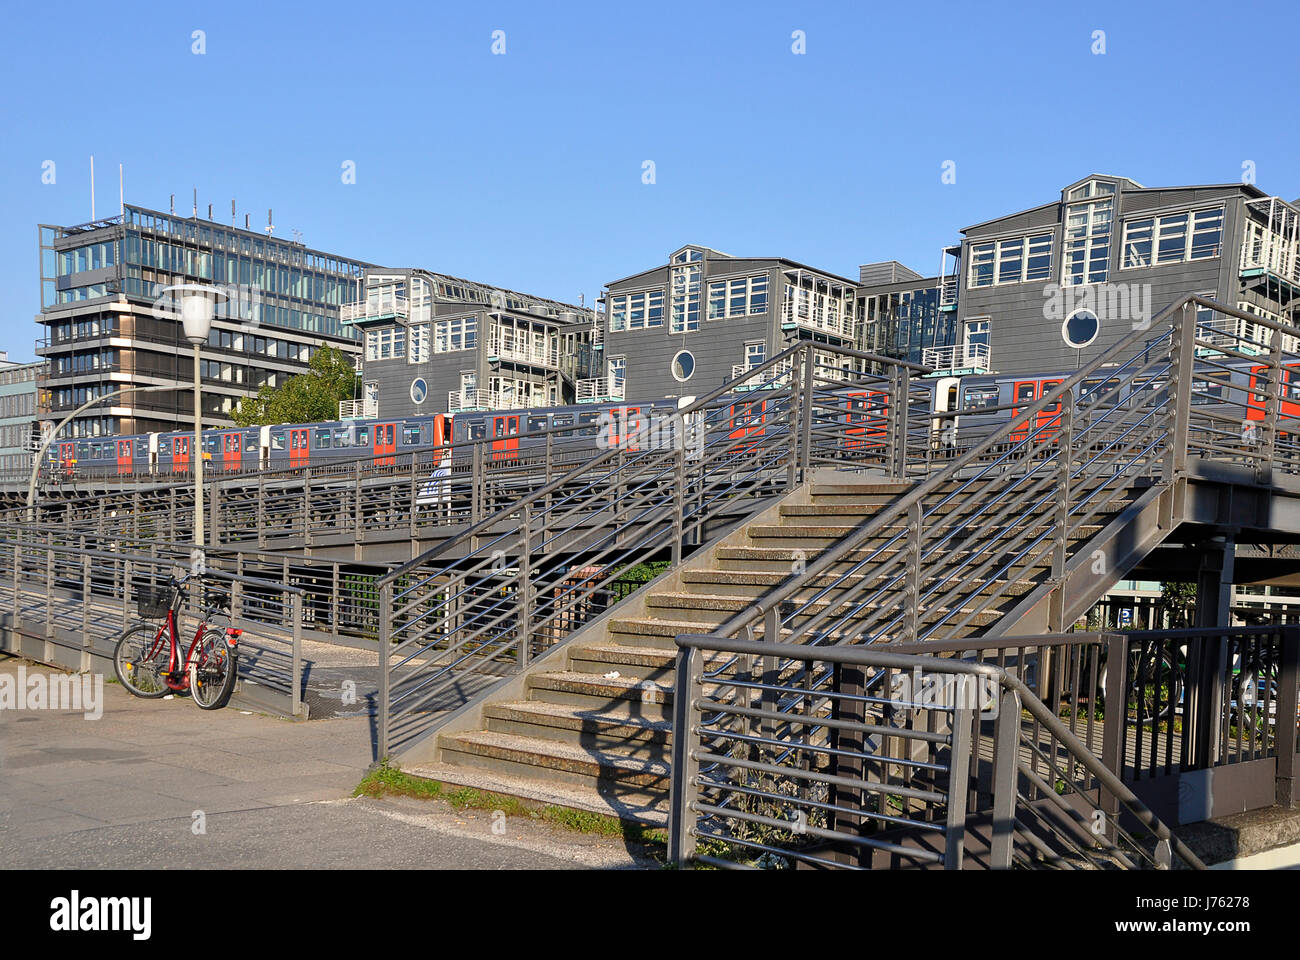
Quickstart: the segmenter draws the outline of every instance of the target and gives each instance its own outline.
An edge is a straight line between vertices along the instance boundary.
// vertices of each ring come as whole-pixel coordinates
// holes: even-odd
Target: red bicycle
[[[210,625],[211,618],[227,605],[219,598],[205,597],[204,611],[188,649],[182,659],[177,614],[184,597],[184,588],[191,576],[170,578],[164,587],[145,586],[137,589],[138,614],[147,621],[166,617],[161,624],[141,623],[126,630],[118,640],[114,654],[114,669],[119,682],[135,696],[147,699],[161,698],[171,692],[190,692],[194,701],[200,708],[210,710],[225,706],[233,692],[237,676],[237,642],[243,631],[228,627],[221,629]]]

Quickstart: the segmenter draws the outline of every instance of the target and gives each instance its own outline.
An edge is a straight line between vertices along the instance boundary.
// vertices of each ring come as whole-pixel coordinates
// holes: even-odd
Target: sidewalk
[[[104,682],[102,717],[88,720],[79,712],[0,709],[0,868],[248,867],[253,868],[516,868],[629,867],[636,863],[620,841],[584,836],[524,819],[508,819],[505,835],[494,835],[489,811],[457,811],[441,801],[349,799],[372,759],[373,720],[367,716],[296,722],[231,709],[203,712],[186,698],[148,702],[132,697],[116,683]],[[16,678],[19,665],[30,675],[55,671],[25,661],[0,658],[0,676]]]

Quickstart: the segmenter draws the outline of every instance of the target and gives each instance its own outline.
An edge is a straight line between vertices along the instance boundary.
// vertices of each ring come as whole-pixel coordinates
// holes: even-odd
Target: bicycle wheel
[[[209,629],[202,635],[190,665],[190,690],[194,701],[201,709],[210,710],[224,707],[232,695],[237,677],[237,652],[228,646],[223,633],[219,630]]]
[[[166,627],[156,627],[145,623],[125,630],[115,646],[113,661],[115,674],[119,682],[134,696],[147,699],[158,699],[170,692],[164,676],[169,664],[170,645],[166,634]]]

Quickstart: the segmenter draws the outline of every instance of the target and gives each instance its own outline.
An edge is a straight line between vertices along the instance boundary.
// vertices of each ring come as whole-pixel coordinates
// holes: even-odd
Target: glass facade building
[[[39,230],[43,338],[37,342],[37,353],[48,360],[48,388],[41,418],[53,420],[89,399],[131,384],[162,386],[174,382],[178,389],[113,400],[75,420],[66,431],[75,437],[183,428],[192,422],[192,353],[181,332],[167,289],[182,284],[200,284],[218,289],[215,324],[201,356],[200,374],[204,383],[204,417],[225,426],[239,400],[266,385],[275,387],[305,368],[316,348],[324,343],[356,354],[360,348],[353,330],[341,322],[340,307],[356,298],[366,263],[307,248],[301,243],[203,219],[166,214],[126,204],[118,216],[69,227],[42,225]]]

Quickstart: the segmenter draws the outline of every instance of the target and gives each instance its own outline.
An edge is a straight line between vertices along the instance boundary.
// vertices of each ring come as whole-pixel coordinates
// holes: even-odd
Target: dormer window
[[[1089,199],[1100,196],[1112,195],[1117,191],[1114,183],[1097,180],[1091,180],[1068,191],[1066,198],[1068,202],[1072,202]]]
[[[684,248],[672,256],[670,262],[675,265],[679,264],[694,263],[702,260],[703,256],[702,252],[693,248]]]

